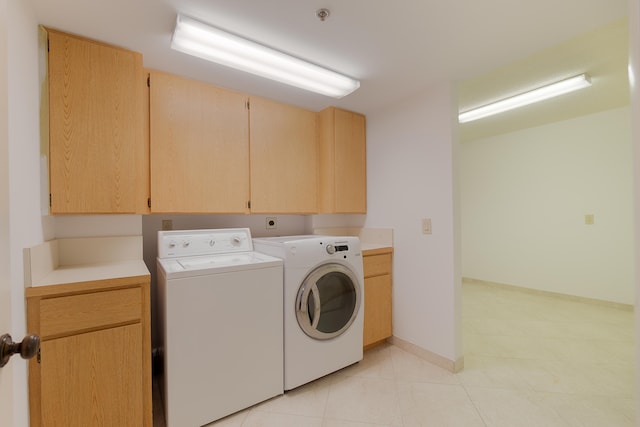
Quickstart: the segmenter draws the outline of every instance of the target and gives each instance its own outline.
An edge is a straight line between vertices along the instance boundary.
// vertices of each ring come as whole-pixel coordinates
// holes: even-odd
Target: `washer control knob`
[[[168,247],[172,249],[176,247],[176,243],[174,241],[170,241],[172,242],[169,242]]]
[[[239,246],[241,243],[241,238],[238,236],[233,236],[232,240],[232,244],[235,246]]]
[[[336,251],[336,250],[334,246],[335,245],[329,244],[326,247],[326,249],[327,253],[331,255],[335,253]]]
[[[185,248],[188,248],[190,246],[190,242],[188,241],[184,241],[182,245],[184,249]]]

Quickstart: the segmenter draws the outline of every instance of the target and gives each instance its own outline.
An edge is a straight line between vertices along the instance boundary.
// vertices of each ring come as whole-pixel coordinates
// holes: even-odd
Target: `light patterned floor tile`
[[[340,420],[329,419],[325,419],[322,427],[385,427],[385,424],[366,423],[362,422],[356,422]]]
[[[404,427],[416,427],[429,426],[438,427],[442,426],[457,427],[481,427],[485,426],[478,412],[463,387],[459,385],[423,383],[412,383],[398,382],[397,387]]]
[[[459,380],[465,385],[495,388],[532,390],[532,386],[527,379],[531,373],[531,369],[526,360],[490,357],[465,356],[464,364],[465,362],[464,370],[456,374]]]
[[[392,356],[393,350],[395,347],[389,344],[382,344],[378,346],[366,351],[363,360],[355,364],[336,372],[333,376],[354,376],[374,378],[381,378],[392,379],[395,377]]]
[[[257,406],[260,411],[271,412],[316,417],[322,417],[325,410],[330,384],[333,381],[331,375],[304,385],[293,390],[288,391],[282,395],[271,399]]]
[[[402,422],[398,399],[393,380],[361,377],[348,377],[342,376],[335,379],[330,388],[325,417],[338,420],[372,423],[376,423],[392,427],[402,427]]]
[[[244,422],[243,422],[242,427],[322,427],[323,422],[322,417],[309,417],[296,415],[265,412],[258,410],[251,410]]]
[[[492,389],[479,387],[465,386],[473,403],[478,410],[482,418],[488,427],[567,427],[566,423],[550,403],[555,397],[550,393],[539,393],[521,390]]]
[[[550,403],[568,427],[601,427],[605,426],[612,427],[635,427],[635,401],[632,399],[624,399],[608,397],[596,397],[568,394],[555,394]]]
[[[250,411],[249,409],[236,413],[215,422],[211,423],[206,426],[210,427],[241,427],[246,418]]]

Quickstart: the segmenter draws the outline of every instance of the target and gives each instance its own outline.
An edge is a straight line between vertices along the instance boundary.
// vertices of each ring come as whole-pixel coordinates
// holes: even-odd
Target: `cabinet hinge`
[[[247,203],[248,210],[249,209],[251,209],[251,203],[250,199]]]
[[[38,348],[37,356],[37,360],[36,358],[38,364],[42,363],[41,362],[41,348]]]
[[[152,199],[148,198],[147,204],[150,209],[151,207],[151,200]]]
[[[48,38],[47,40],[47,52],[51,51],[50,50],[50,42]]]
[[[150,75],[148,75],[147,78],[147,86],[150,87]]]
[[[52,196],[50,192],[49,197],[49,205],[51,208],[52,204]]]
[[[250,102],[248,99],[245,103],[246,109],[249,110],[250,110]]]

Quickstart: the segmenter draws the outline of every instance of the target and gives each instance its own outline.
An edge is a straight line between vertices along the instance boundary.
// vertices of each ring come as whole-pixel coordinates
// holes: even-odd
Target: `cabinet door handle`
[[[20,343],[14,343],[10,334],[5,334],[0,337],[0,367],[6,366],[11,356],[19,353],[23,359],[29,359],[33,357],[38,353],[40,346],[40,337],[34,334],[25,336]]]

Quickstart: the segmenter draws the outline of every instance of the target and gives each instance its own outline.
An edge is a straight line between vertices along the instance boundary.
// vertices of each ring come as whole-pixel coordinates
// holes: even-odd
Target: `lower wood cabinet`
[[[364,329],[363,344],[365,348],[375,346],[392,336],[392,262],[393,248],[383,248],[363,251],[364,282],[365,294],[364,319]]]
[[[152,389],[149,290],[149,277],[130,278],[26,288],[28,332],[41,335],[41,354],[29,361],[29,395],[31,426],[111,426],[152,427]]]

